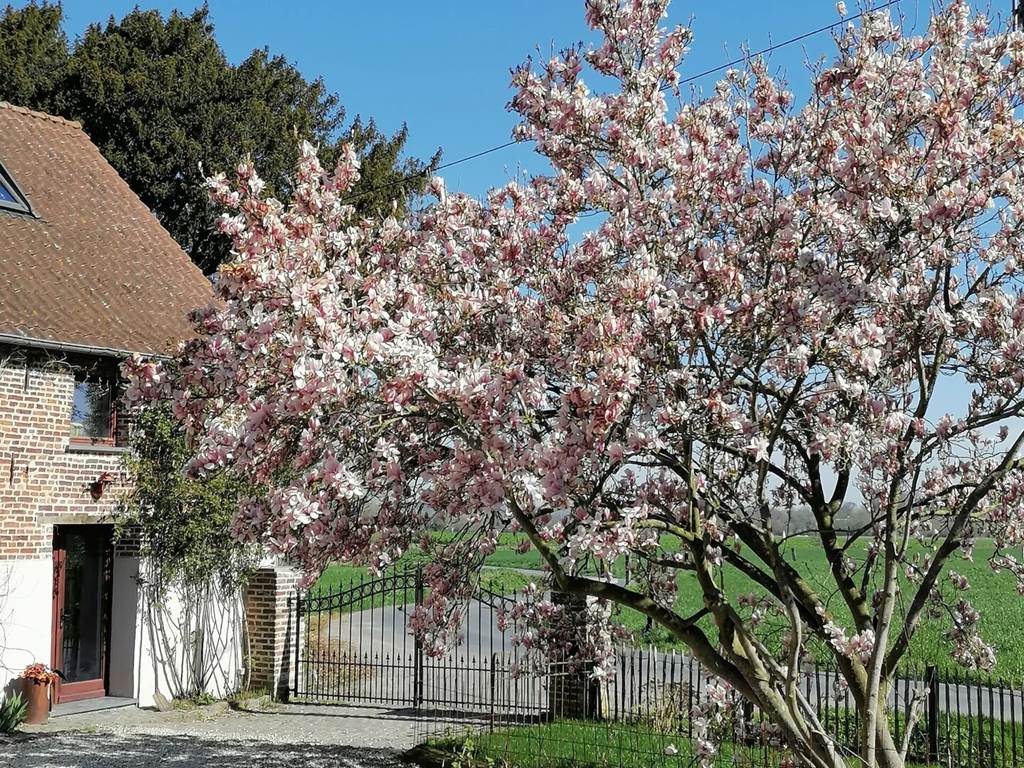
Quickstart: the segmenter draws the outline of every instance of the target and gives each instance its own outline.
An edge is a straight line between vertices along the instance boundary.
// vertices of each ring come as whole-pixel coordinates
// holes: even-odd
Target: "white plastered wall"
[[[0,690],[12,690],[22,670],[29,664],[38,662],[49,663],[51,654],[50,644],[52,613],[52,561],[48,558],[0,561]]]
[[[153,706],[156,690],[171,699],[201,690],[218,698],[228,695],[243,687],[245,651],[244,615],[241,596],[187,600],[173,590],[160,602],[153,601],[139,582],[140,560],[133,557],[114,557],[108,694],[136,699],[140,707]],[[36,559],[0,561],[0,691],[17,690],[19,674],[28,664],[51,662],[51,639],[53,566],[49,557]]]
[[[131,696],[143,707],[154,705],[154,694],[157,690],[169,699],[201,691],[221,698],[240,689],[244,683],[244,614],[240,594],[225,598],[214,594],[200,598],[184,596],[179,590],[170,590],[160,598],[154,598],[146,588],[140,585],[140,560],[132,557],[118,557],[114,560],[110,695]],[[142,567],[143,581],[147,571]]]

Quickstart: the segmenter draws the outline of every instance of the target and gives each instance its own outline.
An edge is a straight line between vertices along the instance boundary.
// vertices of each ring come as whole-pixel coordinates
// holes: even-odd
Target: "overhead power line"
[[[480,157],[508,147],[518,143],[516,140],[511,140],[504,143],[462,158],[438,165],[435,170],[439,170],[454,166]]]
[[[678,84],[683,85],[758,57],[825,32],[830,31],[869,14],[880,11],[898,4],[904,0],[888,0],[881,4],[849,16],[839,21],[814,29],[725,63],[680,80]],[[514,139],[439,165],[432,168],[428,167],[416,172],[353,194],[343,199],[346,204],[371,194],[405,184],[426,174],[453,167],[520,143]]]
[[[520,142],[510,140],[502,144],[432,167],[428,167],[409,175],[361,191],[348,196],[342,202],[349,203],[362,197],[397,186],[404,184],[428,173],[432,173],[464,163],[509,147]]]
[[[822,33],[835,29],[869,14],[883,10],[898,4],[904,0],[889,0],[880,5],[865,10],[828,25],[817,28],[735,59],[731,61],[680,80],[680,85],[689,83],[711,74],[721,71],[792,44],[799,42]]]

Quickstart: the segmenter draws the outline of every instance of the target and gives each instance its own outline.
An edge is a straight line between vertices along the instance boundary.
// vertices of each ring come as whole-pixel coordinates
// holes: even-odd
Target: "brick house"
[[[139,587],[140,559],[130,546],[113,543],[111,517],[123,489],[121,459],[130,425],[119,405],[118,362],[127,354],[160,354],[188,333],[187,312],[210,302],[211,285],[75,123],[0,102],[0,689],[10,685],[27,663],[43,661],[63,671],[66,678],[57,688],[58,703],[101,696],[126,696],[148,705],[157,689],[174,696],[177,681],[196,653],[213,654],[222,679],[205,682],[214,694],[237,685],[242,666],[242,599],[218,608],[218,637],[204,637],[198,651],[186,607],[171,600],[150,606]]]

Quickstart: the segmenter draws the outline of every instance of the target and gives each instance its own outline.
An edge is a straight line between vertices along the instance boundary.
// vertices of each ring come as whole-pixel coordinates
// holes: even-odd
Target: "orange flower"
[[[35,663],[26,667],[20,676],[24,679],[30,680],[36,683],[49,685],[58,679],[58,675],[43,663]]]

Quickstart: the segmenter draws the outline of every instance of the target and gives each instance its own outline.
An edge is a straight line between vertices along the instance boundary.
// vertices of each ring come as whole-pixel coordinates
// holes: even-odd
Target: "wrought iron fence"
[[[344,587],[294,596],[292,695],[297,699],[418,709],[424,738],[462,749],[467,736],[478,750],[485,745],[491,757],[518,753],[516,765],[693,765],[693,743],[697,735],[692,713],[706,697],[710,677],[696,660],[679,652],[623,647],[616,656],[613,675],[597,681],[567,662],[550,663],[543,671],[524,663],[510,637],[498,629],[497,614],[516,600],[484,588],[463,606],[462,644],[437,659],[428,655],[409,630],[409,618],[426,596],[421,570],[409,569]],[[902,745],[909,723],[908,758],[912,763],[970,768],[1024,768],[1024,696],[1020,688],[998,679],[969,673],[940,674],[934,667],[905,668],[894,679],[887,693],[893,738]],[[861,725],[853,700],[833,668],[809,662],[801,671],[801,691],[841,750],[854,751]],[[722,755],[733,765],[772,766],[782,759],[783,750],[763,737],[763,717],[751,706],[734,712]]]
[[[514,766],[612,766],[617,768],[696,765],[697,730],[694,714],[712,679],[696,660],[677,653],[630,648],[618,652],[615,674],[599,682],[571,670],[563,663],[551,663],[536,707],[518,707],[515,697],[495,697],[486,708],[424,712],[419,735],[435,749],[454,754],[467,749],[481,760],[505,761]],[[1024,726],[1021,715],[1022,692],[1003,681],[978,675],[956,674],[943,677],[931,666],[898,674],[889,691],[890,723],[896,744],[902,745],[909,722],[912,728],[907,747],[907,764],[967,768],[1024,768]],[[835,738],[838,752],[852,756],[857,750],[861,722],[849,692],[843,689],[833,668],[808,663],[801,674],[802,693],[814,705],[824,728]],[[716,760],[722,765],[764,768],[785,765],[786,751],[763,726],[765,721],[754,707],[746,706],[730,713]],[[508,690],[507,676],[515,673],[500,666],[491,668],[500,690]]]

